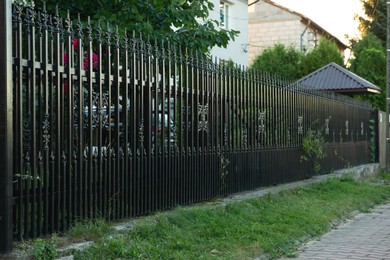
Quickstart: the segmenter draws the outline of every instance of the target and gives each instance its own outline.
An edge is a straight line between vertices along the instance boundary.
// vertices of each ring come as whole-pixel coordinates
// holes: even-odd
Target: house
[[[226,48],[215,47],[211,49],[211,55],[220,59],[227,60],[225,61],[231,60],[239,65],[248,66],[248,55],[246,51],[246,47],[248,42],[248,1],[240,0],[231,0],[227,1],[223,0],[210,0],[214,5],[214,9],[209,12],[210,19],[216,20],[220,22],[221,28],[228,29],[232,29],[240,32],[234,41],[230,41],[230,42]]]
[[[381,88],[373,84],[348,70],[333,62],[307,75],[294,83],[307,89],[328,91],[336,93],[350,96],[356,94],[377,94],[381,92]]]
[[[280,43],[286,46],[291,46],[304,52],[308,51],[314,48],[322,39],[327,38],[333,40],[337,45],[342,54],[347,46],[312,20],[301,14],[268,0],[259,0],[251,3],[248,7],[248,44],[247,48],[248,54],[248,63],[251,64],[258,55],[265,49],[273,46],[278,43]]]

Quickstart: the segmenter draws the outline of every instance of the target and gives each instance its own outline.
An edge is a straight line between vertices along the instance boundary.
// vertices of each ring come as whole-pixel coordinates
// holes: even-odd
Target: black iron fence
[[[375,112],[363,103],[328,93],[314,92],[272,76],[248,70],[242,67],[231,66],[187,50],[182,52],[174,44],[145,40],[137,33],[119,35],[117,28],[98,24],[94,27],[89,23],[49,14],[44,11],[38,13],[32,8],[13,5],[12,33],[14,133],[13,190],[13,233],[15,239],[32,238],[53,232],[64,231],[77,219],[104,217],[112,220],[132,217],[259,187],[298,180],[313,175],[311,162],[301,162],[302,142],[309,129],[319,130],[326,139],[328,155],[323,161],[323,171],[370,162],[370,146],[374,131],[369,127],[375,125]]]

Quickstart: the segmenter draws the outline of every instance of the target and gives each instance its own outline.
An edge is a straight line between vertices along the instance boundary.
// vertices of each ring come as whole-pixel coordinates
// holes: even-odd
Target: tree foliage
[[[336,44],[332,41],[327,39],[323,39],[318,46],[308,53],[302,60],[300,65],[301,69],[301,74],[306,75],[332,62],[334,62],[344,67],[343,57],[340,52]]]
[[[226,47],[230,39],[233,39],[240,32],[232,30],[226,30],[219,27],[219,22],[215,20],[209,19],[209,11],[215,7],[210,1],[198,0],[184,1],[186,0],[151,0],[147,1],[141,0],[75,0],[71,1],[65,0],[45,0],[48,12],[53,13],[58,4],[62,17],[66,15],[68,9],[72,15],[74,19],[79,13],[82,20],[86,21],[89,16],[93,24],[100,20],[103,26],[107,23],[118,26],[122,34],[125,27],[128,32],[134,31],[142,33],[144,38],[156,39],[157,41],[168,40],[172,43],[185,47],[195,51],[207,52],[212,46]],[[41,9],[44,1],[40,0],[35,3]]]
[[[350,62],[350,70],[360,76],[382,89],[381,94],[362,95],[356,96],[360,99],[370,102],[373,106],[382,110],[386,110],[386,51],[382,45],[381,40],[372,34],[368,34],[357,42],[352,45],[352,50],[354,57]]]
[[[254,69],[264,71],[269,73],[278,75],[287,79],[294,80],[299,79],[300,75],[299,69],[299,65],[303,56],[300,52],[292,47],[286,47],[281,44],[277,44],[272,47],[264,50],[262,54],[256,57],[256,58],[250,68]]]
[[[364,36],[368,34],[372,34],[379,38],[383,42],[381,43],[386,43],[387,23],[387,10],[386,1],[382,0],[361,0],[363,4],[363,8],[365,16],[358,17],[359,21],[359,29]]]
[[[292,80],[296,80],[326,65],[331,62],[335,62],[343,67],[343,57],[339,51],[337,46],[332,40],[323,39],[318,46],[306,54],[306,56],[302,54],[299,50],[295,49],[291,46],[287,47],[282,44],[277,44],[272,47],[265,49],[259,56],[258,55],[250,68],[260,70]]]

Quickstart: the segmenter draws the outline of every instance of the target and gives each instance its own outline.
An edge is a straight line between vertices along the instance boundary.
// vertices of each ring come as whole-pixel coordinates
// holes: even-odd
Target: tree
[[[306,75],[328,64],[329,63],[334,62],[344,67],[343,60],[343,56],[341,55],[337,46],[333,41],[327,39],[323,39],[318,46],[309,52],[302,60],[300,66],[300,70],[302,75]]]
[[[382,89],[381,94],[362,95],[358,95],[357,98],[370,102],[373,106],[382,110],[386,109],[386,62],[386,52],[382,45],[381,40],[372,34],[369,33],[359,41],[354,43],[352,46],[352,51],[354,55],[350,62],[350,70],[360,76],[374,84]]]
[[[364,36],[370,33],[374,35],[380,39],[384,43],[386,42],[387,24],[387,8],[386,1],[382,0],[361,0],[363,4],[363,8],[365,16],[358,17],[359,21],[359,29]]]
[[[299,70],[299,65],[302,58],[302,54],[291,46],[286,48],[283,44],[276,44],[275,46],[264,50],[262,54],[256,57],[251,67],[253,69],[264,71],[276,75],[278,75],[287,79],[294,80],[299,79],[300,75]]]
[[[357,61],[359,57],[358,53],[360,53],[364,50],[370,48],[381,50],[385,50],[382,42],[378,37],[371,33],[368,33],[361,39],[357,41],[352,41],[351,44],[351,49],[353,54],[353,59],[351,59],[350,64],[351,62],[351,67],[352,69],[354,65]]]
[[[53,13],[57,5],[59,6],[62,18],[66,15],[68,9],[74,18],[79,14],[84,22],[89,16],[94,24],[99,20],[103,26],[108,22],[113,25],[117,25],[123,34],[124,28],[129,32],[133,31],[142,32],[143,37],[160,42],[163,40],[168,40],[173,44],[188,48],[194,51],[199,51],[203,53],[208,52],[213,46],[226,47],[229,41],[235,37],[240,32],[232,30],[227,30],[220,28],[218,21],[209,19],[209,12],[214,6],[210,1],[198,0],[185,1],[185,0],[102,0],[95,1],[91,0],[45,0],[48,12]],[[42,9],[43,1],[37,1],[35,5]]]

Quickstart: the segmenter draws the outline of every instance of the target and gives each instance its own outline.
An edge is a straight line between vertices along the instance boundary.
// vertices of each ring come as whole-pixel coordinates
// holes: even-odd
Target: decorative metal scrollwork
[[[345,135],[347,135],[348,137],[349,133],[349,124],[348,119],[346,122],[345,120],[345,124],[346,128],[345,131]]]
[[[72,21],[70,19],[70,15],[69,10],[68,10],[66,19],[64,20],[65,28],[65,29],[69,36],[70,34],[71,36],[72,26]]]
[[[258,117],[259,123],[259,127],[258,132],[262,134],[265,133],[265,123],[266,111],[261,112],[259,114],[259,119]]]
[[[11,6],[13,6],[13,21],[20,23],[22,23],[23,6],[20,2],[18,2]]]
[[[175,125],[173,125],[172,128],[171,133],[172,131],[172,135],[173,143],[174,143],[173,147],[177,147],[177,130]],[[170,138],[169,136],[168,138]]]
[[[31,122],[29,114],[28,116],[27,114],[24,123],[24,135],[23,133],[24,149],[25,151],[29,151],[30,150],[31,138]]]
[[[208,104],[203,105],[199,104],[198,107],[198,116],[199,120],[198,125],[198,132],[205,131],[207,134],[208,132],[208,123],[207,119],[208,111]]]
[[[62,31],[63,26],[62,24],[62,20],[60,16],[59,15],[58,7],[56,7],[56,11],[54,16],[53,18],[54,22],[53,20],[54,26],[54,32],[59,33],[63,32]]]
[[[339,134],[340,136],[340,143],[344,142],[343,141],[342,132],[341,129]]]
[[[333,130],[333,143],[337,142],[336,141],[336,132],[337,131]]]
[[[303,133],[303,116],[298,116],[298,134],[302,135]]]
[[[143,119],[141,119],[139,125],[139,136],[141,150],[144,146],[144,124]]]
[[[364,135],[364,122],[361,122],[361,135]]]
[[[224,140],[224,145],[227,146],[228,144],[228,128],[227,123],[225,123],[224,128],[224,138],[223,136]]]
[[[181,109],[183,121],[182,124],[182,130],[185,131],[187,131],[185,130],[191,131],[192,126],[190,118],[186,123],[185,120],[186,116],[189,116],[187,117],[192,118],[191,115],[192,115],[191,110],[191,106],[189,105],[187,106],[182,106],[182,109]]]
[[[125,155],[124,157],[124,150],[121,146],[119,149],[119,157],[122,159],[124,159]]]
[[[43,136],[42,134],[43,139],[43,143],[44,145],[43,149],[45,150],[49,150],[50,137],[49,130],[50,126],[49,119],[49,115],[47,114],[44,115],[44,120],[42,124]]]
[[[248,142],[248,136],[247,129],[243,129],[242,134],[242,138],[243,146],[247,146]]]
[[[329,123],[330,119],[328,118],[326,119],[325,120],[325,135],[329,135]]]
[[[287,143],[290,144],[291,144],[291,133],[289,128],[287,131]]]

